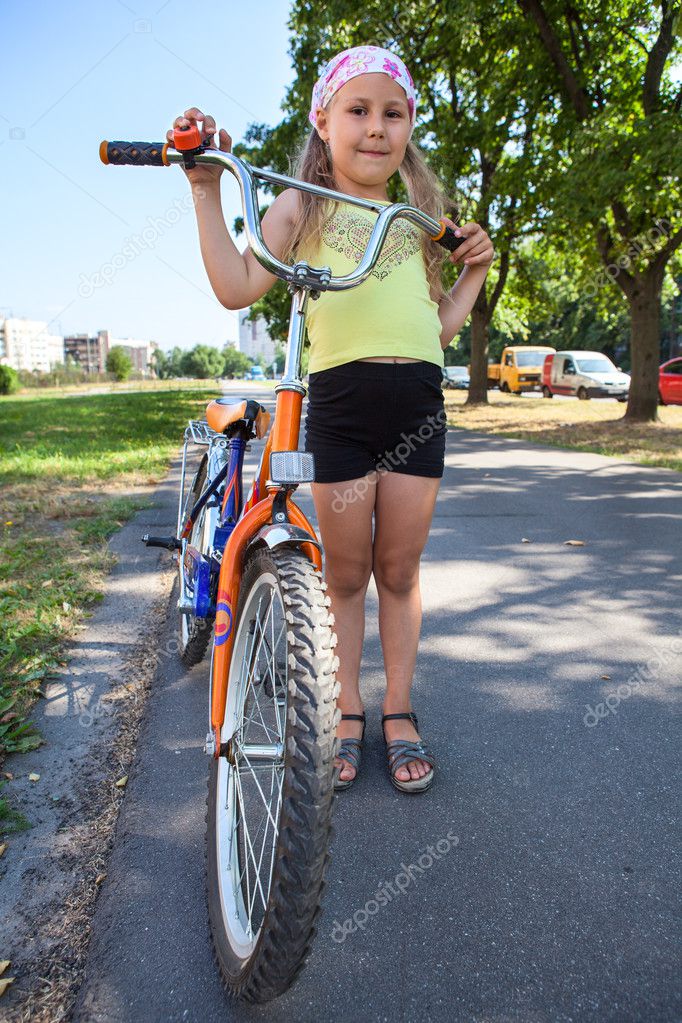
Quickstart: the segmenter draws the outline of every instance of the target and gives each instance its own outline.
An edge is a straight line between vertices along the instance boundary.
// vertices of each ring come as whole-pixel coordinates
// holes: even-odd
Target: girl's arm
[[[469,315],[486,277],[494,256],[494,249],[486,232],[477,224],[472,222],[459,227],[449,220],[448,224],[455,229],[456,233],[467,240],[450,255],[450,261],[454,263],[460,262],[464,264],[463,270],[449,294],[441,299],[438,310],[442,328],[440,336],[441,348],[445,349],[461,329]]]
[[[220,186],[217,182],[192,186],[203,261],[214,293],[224,307],[234,310],[243,309],[261,298],[277,280],[276,276],[268,272],[257,260],[248,246],[240,253],[228,233],[221,205]],[[266,245],[277,258],[281,258],[294,227],[299,193],[294,189],[287,189],[276,198],[262,219],[262,234]]]
[[[221,304],[232,310],[245,308],[263,296],[277,280],[276,276],[266,271],[256,259],[248,246],[240,253],[229,235],[222,210],[220,188],[221,167],[198,164],[184,171],[191,185],[199,232],[202,257],[213,290]],[[276,198],[262,219],[262,233],[266,245],[277,258],[281,258],[293,230],[297,214],[299,198],[296,189],[287,189]],[[194,106],[175,119],[172,128],[166,133],[167,141],[172,144],[174,129],[184,129],[201,124],[201,141],[214,140],[216,132],[216,121]],[[219,150],[230,153],[232,139],[222,128],[218,133]]]

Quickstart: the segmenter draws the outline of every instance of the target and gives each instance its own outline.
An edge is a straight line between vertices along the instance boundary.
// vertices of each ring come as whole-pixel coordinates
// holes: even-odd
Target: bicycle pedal
[[[157,547],[173,551],[180,550],[182,545],[180,541],[175,537],[159,537],[146,534],[140,539],[148,547]]]

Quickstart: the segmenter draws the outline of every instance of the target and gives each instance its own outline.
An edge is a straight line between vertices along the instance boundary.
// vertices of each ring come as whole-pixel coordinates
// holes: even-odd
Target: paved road
[[[219,1023],[230,1020],[457,1021],[484,1023],[680,1020],[682,1013],[676,970],[674,895],[680,879],[673,834],[679,787],[674,701],[682,649],[680,608],[682,479],[674,472],[642,468],[610,459],[455,430],[449,434],[445,475],[422,570],[424,620],[413,700],[425,738],[438,754],[438,778],[426,796],[405,797],[388,782],[379,727],[382,679],[374,584],[370,584],[362,683],[369,721],[364,767],[354,789],[336,796],[334,845],[323,916],[308,964],[292,990],[267,1007],[247,1008],[227,1003],[211,961],[204,903],[206,666],[184,674],[171,656],[165,658],[149,701],[135,768],[131,773],[105,884],[98,903],[87,972],[74,1020]],[[389,881],[404,891],[375,913],[371,897]],[[312,516],[311,496],[300,488],[301,505]],[[567,539],[584,540],[584,547],[564,546]],[[172,619],[163,640],[172,643]]]

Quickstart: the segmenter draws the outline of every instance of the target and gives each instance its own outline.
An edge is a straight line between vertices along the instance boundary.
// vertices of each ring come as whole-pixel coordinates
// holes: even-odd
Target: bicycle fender
[[[303,543],[310,543],[322,550],[320,542],[304,529],[289,523],[277,523],[263,526],[255,535],[249,545],[251,547],[264,544],[273,549],[284,544],[292,544],[299,545]]]

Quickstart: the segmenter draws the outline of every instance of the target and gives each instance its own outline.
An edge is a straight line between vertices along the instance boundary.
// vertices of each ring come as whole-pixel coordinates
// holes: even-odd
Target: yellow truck
[[[546,355],[555,353],[555,348],[548,346],[521,345],[505,347],[502,352],[500,364],[488,364],[488,387],[499,386],[500,391],[519,395],[525,391],[542,390],[542,369]]]

